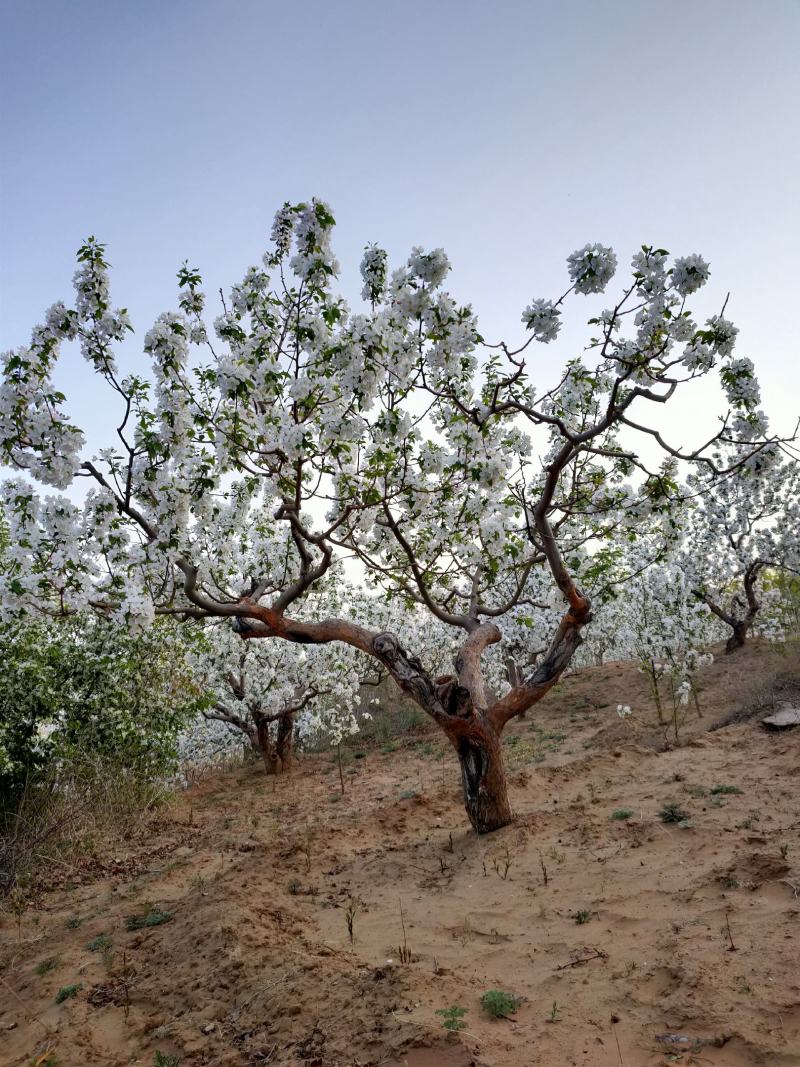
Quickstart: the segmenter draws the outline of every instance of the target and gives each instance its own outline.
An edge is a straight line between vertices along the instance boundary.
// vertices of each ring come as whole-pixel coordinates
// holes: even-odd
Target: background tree
[[[685,567],[693,576],[695,594],[730,631],[725,650],[730,653],[743,646],[761,611],[765,576],[779,572],[797,575],[800,571],[800,474],[797,463],[768,451],[738,466],[730,463],[732,456],[718,458],[732,467],[731,473],[708,486],[696,477],[689,482],[698,489],[684,554]],[[770,584],[773,591],[779,588],[774,582]]]

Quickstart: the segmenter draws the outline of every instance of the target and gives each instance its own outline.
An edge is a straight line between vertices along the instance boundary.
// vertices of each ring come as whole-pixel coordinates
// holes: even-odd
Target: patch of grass
[[[74,983],[60,988],[56,994],[55,999],[55,1004],[60,1004],[73,997],[82,989],[82,983]]]
[[[592,917],[592,912],[587,909],[581,909],[571,914],[571,916],[579,926],[588,923]]]
[[[625,821],[629,819],[634,815],[634,811],[632,809],[623,808],[612,811],[610,818],[615,821]]]
[[[414,798],[418,795],[418,790],[412,788],[401,791],[400,796],[400,800],[406,800]]]
[[[386,755],[393,753],[398,750],[398,746],[394,741],[390,741],[380,747],[380,753]]]
[[[743,790],[736,785],[720,784],[712,787],[710,791],[710,795],[739,795],[743,794]]]
[[[520,1003],[520,999],[502,990],[493,989],[484,993],[481,999],[481,1004],[484,1010],[491,1016],[495,1018],[507,1018],[516,1011]]]
[[[451,1032],[456,1032],[466,1028],[466,1023],[462,1020],[466,1013],[466,1009],[459,1005],[451,1005],[450,1007],[436,1010],[436,1014],[442,1016],[442,1024],[445,1029]]]
[[[75,929],[79,927],[84,920],[80,917],[76,915],[72,915],[66,920],[65,924],[66,928],[71,929]]]
[[[94,952],[104,950],[111,946],[111,939],[106,933],[102,932],[86,944],[87,950]]]
[[[38,977],[43,977],[57,968],[60,962],[59,957],[50,957],[39,962],[34,969]]]
[[[180,1062],[177,1056],[163,1053],[157,1050],[154,1055],[153,1067],[179,1067]]]
[[[161,925],[172,920],[174,916],[174,912],[163,911],[157,906],[151,906],[143,913],[136,915],[127,916],[125,922],[125,928],[129,931],[133,931],[149,927]]]
[[[678,801],[671,800],[664,803],[658,813],[660,820],[666,824],[679,824],[688,820],[690,817],[689,813],[682,809]]]

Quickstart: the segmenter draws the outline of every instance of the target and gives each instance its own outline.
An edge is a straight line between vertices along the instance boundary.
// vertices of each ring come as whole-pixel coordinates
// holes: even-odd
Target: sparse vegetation
[[[466,1024],[463,1020],[467,1013],[465,1008],[456,1004],[445,1008],[436,1010],[436,1014],[442,1017],[442,1024],[444,1028],[450,1032],[457,1032],[466,1028]]]
[[[82,983],[73,983],[60,988],[56,994],[55,999],[55,1004],[60,1004],[74,997],[82,988]]]
[[[633,809],[625,808],[621,808],[612,812],[610,818],[614,821],[626,821],[634,815]]]
[[[658,813],[658,816],[663,823],[670,824],[679,824],[687,822],[690,818],[689,813],[684,810],[678,801],[671,800],[664,803]]]
[[[172,920],[174,916],[173,912],[162,910],[156,905],[149,905],[142,913],[127,916],[125,920],[125,928],[129,931],[134,931],[150,927],[159,926]]]
[[[507,1018],[516,1012],[520,1003],[520,999],[502,990],[492,989],[482,995],[481,1004],[484,1010],[491,1016],[497,1018]]]

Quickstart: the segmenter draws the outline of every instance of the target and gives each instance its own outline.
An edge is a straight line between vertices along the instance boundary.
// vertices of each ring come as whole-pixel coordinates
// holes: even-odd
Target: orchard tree
[[[731,462],[739,451],[731,447],[727,456],[718,456],[719,463],[732,468],[730,474],[706,486],[698,477],[689,480],[697,487],[697,500],[687,535],[686,570],[692,574],[695,594],[729,630],[726,651],[732,653],[745,644],[748,634],[757,623],[765,595],[764,577],[777,573],[800,575],[800,469],[794,459],[785,457],[777,448],[766,449],[739,465]],[[780,588],[773,582],[772,591]]]
[[[262,761],[267,774],[273,774],[288,770],[292,761],[294,736],[321,738],[335,745],[359,730],[356,712],[360,705],[361,683],[358,667],[366,661],[354,648],[331,645],[310,646],[282,641],[242,641],[226,622],[219,621],[207,627],[193,660],[199,683],[209,696],[209,705],[200,712],[205,720],[222,725],[223,736],[245,742]],[[184,748],[188,761],[193,758],[190,730]]]
[[[528,340],[520,347],[484,345],[473,311],[441,288],[450,266],[444,251],[416,249],[390,274],[385,251],[371,245],[361,262],[364,308],[353,313],[334,288],[338,267],[330,245],[334,220],[327,204],[317,200],[283,207],[275,217],[271,250],[233,287],[209,330],[200,274],[186,265],[180,270],[177,309],[162,314],[143,340],[153,373],[121,372],[114,349],[131,331],[126,311],[112,306],[104,247],[92,238],[79,250],[75,305],[54,304],[26,346],[6,354],[0,404],[0,455],[18,474],[3,490],[11,518],[11,572],[2,583],[6,616],[38,610],[95,611],[133,623],[161,615],[233,619],[241,637],[313,645],[341,643],[372,657],[443,730],[459,756],[467,815],[477,832],[493,831],[511,821],[500,739],[506,723],[542,700],[571,661],[590,615],[589,597],[575,583],[571,555],[671,504],[674,462],[700,460],[710,481],[725,473],[708,453],[719,441],[745,442],[739,463],[764,447],[766,424],[752,400],[753,365],[742,359],[730,375],[735,328],[719,313],[698,329],[685,302],[709,278],[708,264],[696,254],[669,261],[665,251],[643,247],[616,302],[590,319],[593,334],[584,353],[551,374],[528,359],[535,346],[556,340],[567,296],[602,293],[617,269],[613,250],[596,243],[568,256],[569,287],[558,300],[534,299],[522,314]],[[460,637],[453,672],[437,678],[392,634],[345,615],[318,617],[308,596],[325,585],[335,561],[354,558],[380,593],[431,615]],[[485,682],[483,655],[503,637],[498,623],[523,599],[531,574],[542,567],[563,598],[561,614],[535,667],[496,700]],[[117,438],[92,457],[52,378],[60,350],[74,342],[120,409]],[[680,390],[719,368],[729,407],[707,440],[688,450],[671,445],[654,417]],[[73,494],[44,497],[28,478]],[[528,431],[544,439],[537,460]],[[651,459],[655,451],[666,452],[667,466]],[[91,487],[76,503],[81,482]]]

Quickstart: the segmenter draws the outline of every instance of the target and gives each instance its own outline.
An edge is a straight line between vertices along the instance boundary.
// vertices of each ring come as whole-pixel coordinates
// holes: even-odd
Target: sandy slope
[[[678,730],[686,744],[662,751],[666,730],[618,720],[616,703],[630,703],[643,721],[652,718],[642,678],[626,664],[595,668],[565,680],[537,714],[515,724],[506,745],[517,825],[483,839],[469,834],[458,794],[455,761],[431,732],[394,751],[370,750],[346,767],[347,795],[338,795],[338,772],[328,756],[305,757],[287,779],[267,780],[255,768],[207,778],[154,818],[146,833],[113,844],[63,886],[45,891],[23,918],[19,942],[14,918],[6,916],[0,933],[0,1064],[27,1065],[50,1047],[60,1067],[153,1064],[155,1051],[176,1055],[182,1067],[283,1064],[338,1065],[620,1067],[680,1062],[733,1067],[800,1064],[800,733],[766,734],[746,712],[795,699],[800,688],[800,656],[754,647],[709,669],[701,707]],[[480,995],[495,987],[524,999],[509,1020],[492,1020],[480,1009]],[[173,913],[168,922],[138,931],[125,930],[125,916],[144,913],[149,904]],[[457,1003],[466,1009],[464,1033],[449,1040],[435,1011]],[[690,814],[691,827],[662,824],[656,813],[672,799]],[[113,941],[111,950],[90,952],[86,944],[103,932]],[[657,1039],[665,1033],[703,1040],[693,1048]],[[56,1006],[57,989],[81,982],[76,996]],[[354,945],[349,942],[345,914],[354,901]],[[739,793],[709,793],[718,785],[737,786]],[[36,974],[36,964],[56,960],[48,974]],[[626,821],[610,818],[620,808],[633,812]]]

